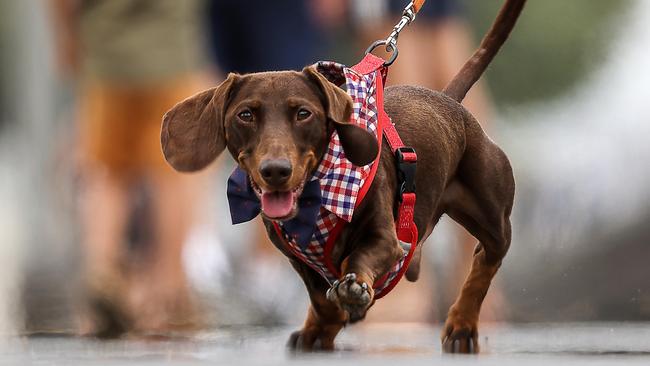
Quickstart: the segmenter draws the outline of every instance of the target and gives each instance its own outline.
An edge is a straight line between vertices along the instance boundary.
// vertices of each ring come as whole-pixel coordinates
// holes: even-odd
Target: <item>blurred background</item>
[[[231,227],[224,186],[233,164],[229,157],[223,157],[205,173],[183,176],[166,167],[157,144],[161,115],[179,100],[220,82],[226,73],[300,68],[319,60],[333,60],[353,66],[369,43],[387,35],[407,1],[343,0],[241,1],[219,0],[0,0],[0,334],[61,331],[110,334],[124,330],[160,331],[244,324],[301,324],[307,308],[307,296],[298,276],[263,236],[259,221]],[[511,248],[484,305],[483,320],[514,322],[650,320],[650,103],[650,2],[641,0],[529,0],[513,34],[465,103],[511,158],[518,186],[513,219],[514,236]],[[495,17],[503,1],[429,0],[422,14],[400,36],[400,57],[389,73],[391,84],[410,83],[441,89],[462,65]],[[444,218],[424,248],[424,276],[416,285],[402,281],[393,294],[371,309],[370,321],[442,322],[468,269],[474,241],[449,220]]]

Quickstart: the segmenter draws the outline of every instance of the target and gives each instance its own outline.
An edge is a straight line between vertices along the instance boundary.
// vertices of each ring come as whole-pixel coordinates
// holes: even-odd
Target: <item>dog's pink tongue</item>
[[[294,195],[290,192],[264,192],[261,198],[262,210],[267,217],[272,218],[281,218],[289,215],[294,207]]]

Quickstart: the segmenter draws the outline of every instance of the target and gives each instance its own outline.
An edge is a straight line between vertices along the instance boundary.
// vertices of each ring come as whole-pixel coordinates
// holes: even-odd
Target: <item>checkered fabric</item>
[[[357,197],[359,192],[370,172],[371,168],[370,164],[363,167],[357,167],[347,159],[340,143],[338,134],[334,133],[327,150],[313,178],[320,180],[322,192],[322,204],[329,211],[335,214],[340,218],[348,222],[352,219]],[[345,87],[353,102],[353,111],[350,122],[366,129],[377,137],[378,119],[375,95],[375,73],[360,75],[343,65],[331,62],[318,62],[317,67],[322,74],[334,83],[341,80],[341,74],[345,79]]]
[[[320,181],[322,196],[322,206],[316,222],[317,227],[309,245],[304,249],[294,241],[283,227],[282,223],[278,223],[281,233],[294,255],[320,274],[331,284],[339,277],[338,269],[333,268],[325,250],[331,234],[340,221],[350,222],[357,204],[357,197],[371,171],[371,164],[361,167],[356,166],[346,159],[338,134],[334,131],[326,152],[312,179]],[[353,102],[353,111],[350,122],[366,129],[378,138],[378,116],[376,96],[376,73],[361,75],[339,63],[321,61],[316,64],[317,70],[336,86],[344,85]],[[396,278],[405,261],[408,251],[406,250],[402,259],[396,263],[376,289],[377,296]]]

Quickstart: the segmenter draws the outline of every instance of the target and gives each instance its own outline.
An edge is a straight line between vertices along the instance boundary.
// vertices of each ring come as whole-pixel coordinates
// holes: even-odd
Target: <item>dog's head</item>
[[[165,158],[177,170],[187,172],[196,171],[208,166],[226,147],[244,171],[250,176],[252,185],[261,200],[263,213],[268,219],[285,220],[295,216],[297,209],[297,201],[304,185],[320,162],[328,145],[332,132],[336,130],[348,160],[359,166],[367,165],[377,157],[378,147],[375,137],[362,128],[349,123],[353,103],[347,93],[326,80],[314,67],[307,67],[301,72],[290,71],[259,73],[244,75],[230,74],[222,84],[193,96],[179,103],[164,115],[162,128],[161,141]]]

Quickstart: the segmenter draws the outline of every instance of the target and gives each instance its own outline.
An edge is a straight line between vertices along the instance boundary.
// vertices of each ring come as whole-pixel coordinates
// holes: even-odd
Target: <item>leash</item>
[[[384,45],[387,52],[391,53],[391,57],[384,62],[384,66],[390,66],[396,59],[398,55],[397,41],[399,34],[404,28],[415,20],[417,14],[420,10],[426,0],[412,0],[404,9],[401,17],[398,23],[394,26],[392,31],[386,39],[381,39],[374,42],[370,45],[366,51],[366,54],[368,54],[378,47]]]

